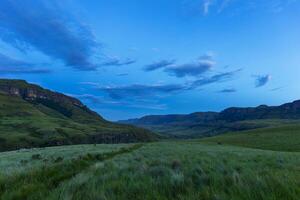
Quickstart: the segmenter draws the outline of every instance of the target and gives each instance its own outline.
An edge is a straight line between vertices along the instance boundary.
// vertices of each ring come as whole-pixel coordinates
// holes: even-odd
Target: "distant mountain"
[[[151,141],[157,137],[149,131],[129,125],[122,125],[106,121],[99,115],[91,110],[76,98],[70,97],[63,94],[44,89],[38,85],[30,84],[22,80],[16,80],[0,79],[0,151],[20,148],[59,145],[68,144],[91,143],[107,143],[136,142]]]
[[[287,103],[280,106],[272,106],[262,105],[257,107],[251,108],[229,108],[221,112],[218,118],[223,120],[230,121],[252,120],[259,119],[300,119],[300,100],[298,100],[291,103]]]
[[[230,131],[238,131],[258,128],[272,126],[275,124],[297,122],[300,120],[300,100],[291,103],[287,103],[280,106],[270,106],[262,105],[257,107],[241,108],[234,107],[226,109],[221,112],[198,112],[186,115],[152,115],[139,118],[120,121],[119,123],[130,124],[146,128],[167,136],[183,138],[199,137],[215,135]],[[277,123],[273,123],[275,119]]]
[[[180,124],[184,125],[197,123],[202,122],[204,123],[213,121],[217,118],[218,114],[217,112],[197,112],[192,114],[184,115],[175,114],[171,115],[153,115],[145,116],[141,118],[125,120],[123,121],[119,121],[122,122],[131,124],[152,125],[172,125],[172,124],[176,125],[180,125]]]

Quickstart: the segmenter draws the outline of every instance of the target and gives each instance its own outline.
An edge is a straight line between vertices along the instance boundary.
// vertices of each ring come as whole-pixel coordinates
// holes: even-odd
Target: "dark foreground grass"
[[[220,145],[203,144],[195,142],[162,142],[158,143],[145,144],[141,147],[135,146],[112,153],[97,155],[86,155],[70,162],[66,162],[20,174],[2,177],[0,186],[2,194],[1,199],[44,199],[55,200],[59,199],[66,200],[126,200],[130,199],[153,200],[181,199],[202,200],[233,200],[277,200],[298,200],[300,195],[300,153],[268,151]]]
[[[247,131],[226,134],[208,138],[205,138],[199,141],[206,142],[216,144],[224,144],[240,146],[261,149],[265,149],[279,151],[283,151],[300,152],[300,125],[299,124],[295,125],[286,125],[278,127],[266,128],[258,129]]]

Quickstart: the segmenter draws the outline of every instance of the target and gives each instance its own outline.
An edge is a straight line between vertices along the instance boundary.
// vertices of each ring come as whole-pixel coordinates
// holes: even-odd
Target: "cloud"
[[[102,87],[104,86],[99,86],[93,87],[99,91],[100,91],[104,92],[108,94],[110,98],[115,99],[124,99],[137,98],[152,97],[156,97],[159,95],[171,94],[182,91],[186,89],[186,85],[174,84],[164,84],[166,85],[160,84],[150,85],[136,84],[132,84],[134,85],[116,86],[108,86]]]
[[[117,74],[117,76],[128,76],[130,74],[126,73],[121,73]]]
[[[99,86],[99,84],[95,82],[80,82],[79,84],[83,85],[87,85],[95,87]]]
[[[227,88],[229,89],[224,89],[217,92],[221,93],[232,93],[236,92],[236,89],[232,88]]]
[[[203,5],[202,3],[203,9],[203,14],[206,15],[209,13],[209,10],[213,3],[213,0],[203,0]]]
[[[120,104],[120,102],[116,101],[110,101],[106,100],[102,97],[97,96],[92,94],[83,94],[79,95],[73,94],[69,94],[69,96],[70,96],[81,99],[82,100],[86,100],[94,104],[112,104],[117,105],[115,104]]]
[[[51,71],[47,69],[37,68],[33,64],[22,61],[12,58],[9,57],[0,53],[0,74],[27,74],[31,73],[33,74],[50,73]]]
[[[210,77],[205,77],[197,80],[192,83],[191,86],[192,88],[196,88],[210,84],[214,83],[218,83],[231,80],[234,76],[235,75],[243,69],[239,69],[234,71],[221,73],[214,75]]]
[[[233,0],[223,0],[220,5],[218,11],[218,13],[222,13],[223,11],[224,10],[228,7],[230,3],[232,3]]]
[[[193,76],[195,77],[200,75],[208,71],[213,68],[213,67],[216,63],[213,59],[213,55],[211,54],[205,54],[201,56],[196,61],[188,63],[180,64],[176,64],[176,60],[162,60],[149,64],[144,67],[144,71],[152,71],[163,68],[165,72],[172,76],[177,76],[175,77],[181,78],[187,76]]]
[[[156,102],[149,102],[141,100],[127,101],[109,100],[107,100],[103,97],[98,96],[91,94],[79,94],[81,95],[73,94],[67,94],[70,96],[81,99],[83,101],[89,101],[87,102],[92,103],[95,108],[95,106],[97,107],[101,106],[106,108],[109,106],[114,106],[112,107],[119,106],[133,108],[143,109],[156,110],[163,110],[167,109],[167,105],[163,104],[160,104]]]
[[[153,71],[158,69],[167,67],[171,65],[175,64],[176,61],[174,60],[161,60],[156,62],[155,62],[151,64],[147,65],[144,67],[144,71]]]
[[[171,75],[173,75],[180,78],[182,77],[189,76],[198,76],[210,70],[215,64],[215,62],[210,60],[199,60],[199,61],[194,63],[190,63],[179,65],[173,65],[165,69],[165,72],[167,72]]]
[[[185,0],[184,9],[187,9],[187,12],[194,13],[196,12],[203,15],[203,16],[207,16],[211,13],[220,14],[227,10],[232,14],[237,13],[239,14],[252,12],[254,10],[259,10],[265,12],[277,13],[282,11],[293,4],[299,2],[299,0],[272,0],[268,1],[256,0],[219,0]]]
[[[135,61],[137,60],[130,59],[128,58],[124,60],[122,60],[118,58],[112,58],[106,62],[102,63],[101,66],[120,66],[129,65],[137,62]]]
[[[259,76],[254,76],[255,78],[255,87],[258,88],[266,85],[271,79],[271,75],[257,75]]]
[[[281,90],[285,88],[284,86],[280,87],[277,87],[270,90],[271,91],[273,92]]]
[[[79,70],[95,70],[98,66],[91,62],[92,57],[99,45],[95,40],[93,33],[86,25],[77,21],[68,13],[64,12],[56,1],[36,0],[17,1],[7,0],[0,0],[0,38],[7,43],[25,52],[29,49],[33,48],[49,56],[49,57],[63,61],[66,65]]]
[[[92,87],[92,88],[105,94],[110,98],[116,100],[123,100],[125,99],[135,101],[138,99],[149,99],[149,98],[153,99],[180,93],[186,91],[193,90],[206,85],[214,83],[218,83],[231,80],[235,74],[242,70],[241,69],[233,71],[221,73],[210,77],[204,77],[191,82],[180,84],[134,84],[130,85],[112,86],[102,86],[96,83],[92,82],[83,82],[80,84],[88,85]],[[225,91],[222,92],[229,92],[229,90]]]

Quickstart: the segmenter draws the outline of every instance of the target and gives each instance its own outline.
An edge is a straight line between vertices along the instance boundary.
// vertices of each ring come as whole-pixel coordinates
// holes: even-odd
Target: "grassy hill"
[[[224,144],[240,146],[261,149],[266,149],[280,151],[295,151],[300,152],[300,123],[296,124],[284,125],[274,127],[257,129],[253,130],[231,133],[225,134],[213,137],[207,138],[202,139],[201,141],[215,144]]]
[[[24,81],[16,80],[0,80],[0,151],[10,150],[14,149],[69,144],[92,143],[108,143],[133,142],[150,141],[154,140],[156,136],[149,132],[141,128],[137,128],[130,125],[121,125],[109,122],[105,120],[96,113],[90,110],[77,99],[58,93],[53,92],[42,88],[36,85],[30,84]]]
[[[43,199],[47,200],[68,199],[80,200],[89,199],[101,199],[120,200],[135,199],[139,200],[150,199],[164,200],[169,199],[191,200],[195,199],[212,200],[218,199],[227,200],[236,199],[251,200],[255,199],[268,200],[279,200],[283,199],[298,200],[300,195],[300,173],[299,169],[300,163],[300,152],[279,152],[222,145],[205,144],[194,141],[183,141],[181,142],[161,142],[131,145],[81,145],[64,147],[57,147],[0,153],[0,199],[6,200]]]

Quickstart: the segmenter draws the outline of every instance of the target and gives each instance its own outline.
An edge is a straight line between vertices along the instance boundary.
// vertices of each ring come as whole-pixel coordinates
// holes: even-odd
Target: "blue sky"
[[[125,1],[115,0],[91,0],[87,1],[73,0],[58,1],[34,0],[19,1],[15,0],[1,0],[0,5],[0,78],[8,78],[23,79],[78,98],[107,119],[112,120],[132,118],[150,114],[189,113],[197,111],[218,111],[231,106],[256,106],[262,104],[275,105],[300,99],[300,86],[299,82],[300,66],[300,25],[300,0],[168,0],[129,0]]]

